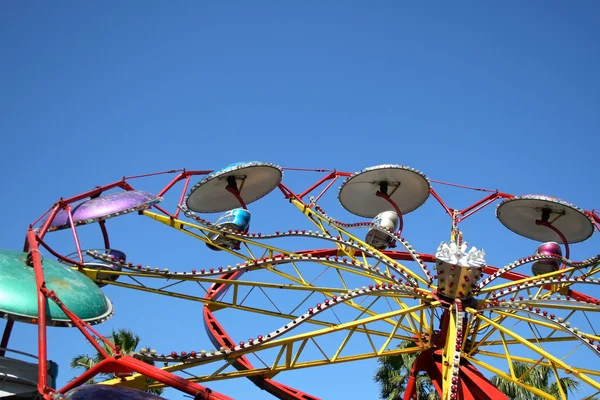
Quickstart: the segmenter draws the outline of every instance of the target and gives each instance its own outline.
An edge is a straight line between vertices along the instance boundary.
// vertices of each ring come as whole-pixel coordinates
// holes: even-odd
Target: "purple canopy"
[[[84,385],[68,391],[65,396],[66,399],[75,400],[83,399],[88,400],[92,399],[105,400],[165,400],[164,398],[145,392],[130,388],[105,385]]]
[[[80,225],[90,223],[139,210],[157,203],[162,199],[146,192],[133,190],[108,194],[84,201],[72,207],[71,210],[75,225]],[[66,210],[60,210],[56,215],[50,226],[50,230],[57,230],[69,227],[68,214]]]

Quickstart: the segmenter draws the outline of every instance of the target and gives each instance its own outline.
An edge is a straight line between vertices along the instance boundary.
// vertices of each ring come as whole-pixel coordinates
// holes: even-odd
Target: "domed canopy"
[[[396,165],[380,165],[368,168],[351,176],[341,185],[338,196],[340,202],[344,208],[353,214],[364,217],[371,218],[382,212],[390,210],[391,206],[388,201],[376,195],[383,187],[390,198],[398,207],[402,214],[407,214],[421,206],[427,199],[430,193],[430,186],[427,177],[420,172],[412,168]]]
[[[56,292],[61,301],[76,315],[90,324],[100,323],[109,318],[113,312],[113,307],[111,302],[94,282],[78,271],[52,260],[43,259],[43,267],[47,288]],[[35,323],[38,315],[37,290],[33,267],[26,265],[27,253],[17,251],[0,249],[0,316],[23,322]],[[68,318],[63,312],[52,300],[48,300],[47,315],[47,324],[54,326],[67,326]]]
[[[167,400],[164,398],[145,392],[130,388],[106,385],[83,385],[71,390],[65,394],[66,399],[73,400],[88,400],[92,399],[105,400]]]
[[[236,197],[226,189],[228,185],[235,184],[243,201],[248,204],[258,200],[273,191],[281,181],[283,174],[281,168],[273,164],[261,162],[241,162],[232,164],[222,169],[215,171],[208,175],[191,189],[185,201],[186,206],[192,211],[202,213],[224,212],[239,207],[240,203]]]
[[[496,210],[496,215],[502,224],[514,232],[527,238],[542,242],[553,242],[562,243],[562,239],[551,229],[542,225],[537,225],[535,221],[542,220],[545,214],[549,223],[563,234],[568,243],[578,243],[587,239],[594,233],[594,226],[591,220],[582,210],[570,203],[556,198],[540,195],[525,195],[509,199],[499,204]]]
[[[162,199],[146,192],[135,190],[127,191],[111,193],[87,200],[71,207],[73,219],[75,225],[82,225],[140,210],[162,201]],[[69,227],[68,212],[63,209],[58,212],[50,225],[50,230],[57,230]]]

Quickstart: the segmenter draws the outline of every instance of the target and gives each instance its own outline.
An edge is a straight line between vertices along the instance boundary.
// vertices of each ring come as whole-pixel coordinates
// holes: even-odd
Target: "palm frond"
[[[96,360],[86,355],[82,355],[75,356],[70,362],[70,367],[74,369],[82,368],[86,370],[90,370],[93,366],[97,364]]]
[[[122,353],[126,354],[130,354],[135,351],[140,341],[140,337],[129,330],[125,329],[120,329],[116,331],[113,330],[112,335],[113,343],[121,349]]]
[[[403,399],[404,394],[414,362],[420,353],[416,352],[389,356],[384,356],[378,360],[379,367],[375,374],[374,378],[375,382],[379,383],[380,391],[380,398],[386,400],[399,400]],[[430,378],[425,375],[417,375],[416,389],[419,400],[437,400],[438,398]],[[398,345],[397,349],[404,349],[417,346],[413,341],[403,341]]]
[[[579,388],[579,382],[571,378],[563,377],[557,382],[553,382],[549,387],[548,393],[552,395],[557,398],[561,398],[559,387],[558,388],[559,382],[563,391],[568,399],[569,394],[573,394],[577,392]]]
[[[113,332],[106,338],[108,342],[120,348],[123,354],[128,355],[136,351],[137,346],[140,342],[140,337],[129,330],[125,329],[113,330]],[[79,355],[73,358],[70,363],[71,368],[76,369],[81,368],[85,370],[89,370],[104,359],[104,357],[97,350],[96,353],[92,358],[88,355]],[[98,343],[108,355],[113,355],[112,348],[105,342],[98,339]],[[163,393],[162,387],[157,389],[148,389],[147,392],[159,395]],[[100,373],[98,376],[104,379],[110,379],[115,378],[113,374]],[[148,385],[154,382],[153,380],[147,378],[147,383]],[[86,383],[96,383],[95,379],[92,379]],[[147,364],[154,365],[154,362],[150,361]]]

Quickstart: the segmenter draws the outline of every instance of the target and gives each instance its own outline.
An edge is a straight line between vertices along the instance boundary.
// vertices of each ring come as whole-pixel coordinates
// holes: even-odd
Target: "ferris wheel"
[[[300,389],[277,382],[274,376],[289,371],[403,354],[417,354],[403,399],[414,399],[418,375],[428,375],[441,399],[507,399],[487,378],[493,373],[547,400],[555,397],[527,383],[523,377],[537,366],[550,367],[557,381],[566,374],[586,387],[586,393],[600,393],[600,371],[596,367],[600,353],[600,336],[594,331],[600,304],[593,294],[600,281],[600,256],[574,260],[570,245],[588,240],[600,226],[599,213],[585,210],[561,199],[543,195],[513,195],[493,190],[478,189],[485,197],[461,210],[445,203],[427,176],[413,168],[397,165],[379,165],[354,173],[324,170],[293,170],[262,162],[242,162],[214,171],[174,170],[123,179],[59,201],[30,226],[24,252],[5,250],[0,251],[0,313],[8,320],[0,347],[0,355],[4,360],[14,322],[37,324],[39,335],[35,390],[48,399],[82,399],[108,393],[116,399],[159,398],[141,391],[169,386],[200,399],[230,399],[204,386],[213,381],[245,377],[277,398],[300,400],[318,399]],[[204,324],[213,349],[203,344],[184,350],[142,348],[133,355],[124,355],[92,327],[114,315],[113,305],[101,288],[107,285],[164,296],[202,303]],[[202,255],[196,255],[198,267],[152,265],[152,259],[128,260],[126,242],[114,247],[105,221],[129,214],[149,218],[160,229],[169,229],[204,243],[206,252],[237,260],[230,265],[202,265]],[[539,242],[538,248],[505,266],[490,266],[483,250],[468,246],[460,225],[463,220],[495,203],[497,220],[516,235]],[[105,359],[62,388],[53,388],[51,366],[46,357],[46,326],[76,327]],[[448,216],[448,237],[432,238],[431,247],[422,252],[403,237],[405,215],[419,210],[428,200],[439,204]],[[262,223],[252,212],[252,203],[277,194],[307,222],[303,227],[263,233],[254,228]],[[320,176],[311,186],[295,192],[284,183],[283,174],[290,171]],[[338,182],[337,202],[357,220],[344,221],[321,205]],[[104,248],[88,248],[79,237],[81,225],[98,225]],[[219,315],[250,315],[257,320],[239,338],[240,327],[224,326]],[[54,249],[53,231],[71,230],[73,251],[65,255]],[[140,190],[149,177],[170,177],[157,194]],[[117,377],[97,385],[83,385],[97,373],[113,373]],[[526,364],[530,369],[522,375],[512,368],[514,360]],[[286,226],[285,217],[279,216],[278,225]],[[160,362],[163,367],[150,366],[147,361]],[[559,384],[562,399],[568,397]]]

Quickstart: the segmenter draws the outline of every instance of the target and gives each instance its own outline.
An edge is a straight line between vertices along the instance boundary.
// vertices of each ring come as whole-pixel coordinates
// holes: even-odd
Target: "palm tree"
[[[419,352],[414,353],[385,356],[379,359],[379,366],[374,379],[380,386],[380,398],[384,400],[402,400],[406,387],[412,366]],[[556,398],[561,398],[559,387],[560,384],[566,396],[575,393],[579,386],[579,382],[565,376],[556,381],[551,367],[543,366],[537,366],[530,370],[530,366],[522,362],[513,362],[512,365],[515,376],[523,377],[522,382],[530,386],[538,388]],[[516,383],[499,376],[491,377],[491,383],[512,400],[538,400],[542,399]],[[435,400],[439,399],[431,380],[428,376],[419,374],[416,381],[417,396],[418,400]],[[397,349],[404,349],[417,346],[413,341],[402,341]]]
[[[119,347],[123,355],[130,355],[135,352],[140,340],[139,336],[128,330],[124,329],[120,329],[116,331],[113,330],[111,334],[106,340]],[[70,363],[70,367],[74,369],[80,369],[88,370],[103,360],[102,354],[98,353],[92,357],[88,355],[79,355],[73,358]],[[113,355],[113,351],[107,344],[102,341],[98,341],[104,348],[107,354]],[[158,395],[162,394],[163,389],[159,388],[160,389],[148,389],[147,392]],[[112,374],[100,374],[101,378],[110,379],[116,377]],[[91,379],[86,383],[91,384],[97,383],[96,379]],[[153,361],[143,361],[151,365],[155,365]],[[147,383],[151,383],[153,381],[147,378]]]
[[[579,386],[579,382],[567,377],[563,377],[556,381],[552,368],[548,366],[536,366],[530,371],[530,366],[526,363],[515,361],[512,365],[515,376],[522,377],[522,382],[526,384],[539,389],[558,399],[562,398],[560,392],[559,383],[567,399],[569,394],[575,393]],[[528,391],[521,386],[500,376],[494,376],[491,380],[492,384],[495,386],[510,398],[517,400],[540,400],[542,398]]]
[[[379,367],[374,378],[375,382],[380,383],[380,398],[386,400],[402,400],[406,387],[412,366],[417,357],[420,352],[409,353],[383,357],[378,360]],[[420,400],[439,400],[431,379],[426,375],[420,373],[417,377],[416,386],[417,398]],[[416,347],[415,343],[411,341],[404,341],[399,344],[398,349],[404,349]]]

